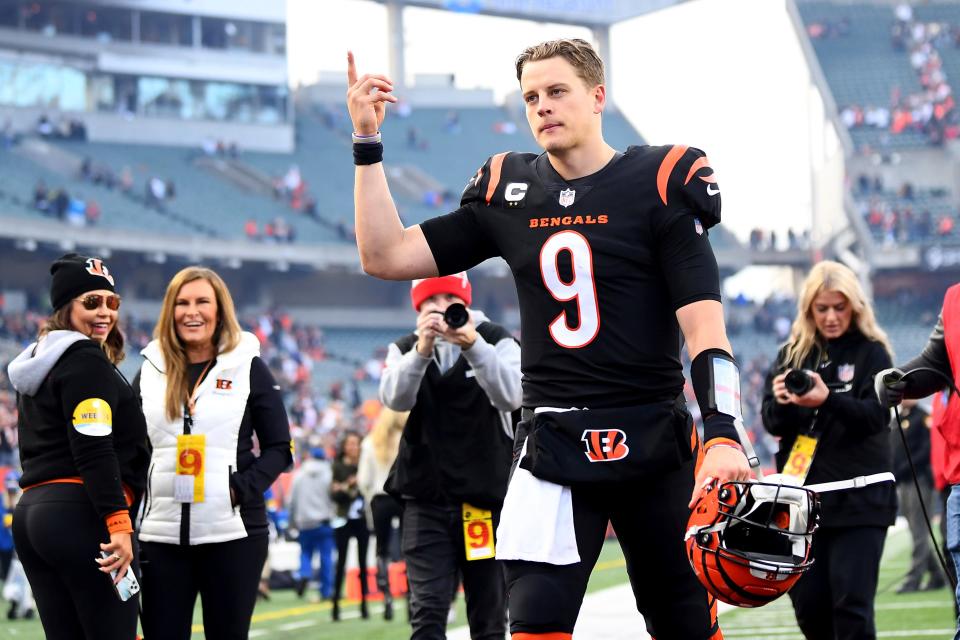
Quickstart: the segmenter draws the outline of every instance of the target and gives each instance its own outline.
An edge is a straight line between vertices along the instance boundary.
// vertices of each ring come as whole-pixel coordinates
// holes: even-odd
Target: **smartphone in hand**
[[[133,570],[133,565],[129,566],[125,575],[118,583],[115,583],[117,572],[116,570],[110,572],[110,580],[115,592],[120,600],[124,602],[128,600],[140,591],[140,586]],[[102,550],[100,554],[102,558],[106,559],[111,555]]]

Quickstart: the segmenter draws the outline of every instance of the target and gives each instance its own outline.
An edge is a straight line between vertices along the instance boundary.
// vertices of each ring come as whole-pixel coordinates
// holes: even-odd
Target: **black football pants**
[[[199,593],[202,606],[204,635],[207,640],[245,640],[248,636],[261,574],[268,552],[268,535],[230,541],[189,546],[141,541],[143,581],[143,606],[142,623],[145,640],[190,640],[195,604]]]
[[[138,595],[122,603],[113,589],[109,575],[101,572],[95,559],[99,557],[101,543],[108,543],[110,539],[105,523],[96,513],[84,487],[80,484],[57,483],[35,487],[24,492],[14,512],[13,533],[15,547],[31,587],[47,640],[134,640],[137,631]]]
[[[580,563],[561,565],[523,561],[505,561],[512,633],[542,634],[551,632],[572,634],[589,579],[603,546],[608,520],[612,524],[625,557],[627,570],[639,612],[644,616],[648,632],[658,640],[704,640],[721,637],[712,601],[691,568],[685,552],[684,535],[690,512],[687,506],[693,487],[695,461],[691,460],[675,471],[650,479],[576,487],[572,489],[573,517]]]
[[[874,604],[879,574],[879,567],[887,531],[885,527],[820,528],[813,536],[812,551],[814,562],[789,592],[801,630],[809,640],[874,640],[876,636],[874,616]]]
[[[462,576],[467,616],[472,640],[503,640],[506,630],[506,608],[504,579],[502,563],[492,558],[483,560],[466,561],[462,513],[461,506],[439,506],[407,499],[404,508],[401,542],[402,550],[406,563],[410,594],[412,640],[445,640],[447,617],[459,572]],[[499,513],[494,512],[494,528],[498,522]]]

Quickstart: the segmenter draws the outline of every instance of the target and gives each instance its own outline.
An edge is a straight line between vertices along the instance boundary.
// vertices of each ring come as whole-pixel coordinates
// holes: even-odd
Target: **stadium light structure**
[[[387,7],[387,32],[390,76],[401,89],[405,84],[405,54],[403,12],[406,7],[414,7],[532,21],[565,24],[590,28],[599,53],[606,65],[608,94],[612,95],[612,58],[610,48],[610,27],[617,23],[679,4],[688,0],[460,0],[373,0]]]

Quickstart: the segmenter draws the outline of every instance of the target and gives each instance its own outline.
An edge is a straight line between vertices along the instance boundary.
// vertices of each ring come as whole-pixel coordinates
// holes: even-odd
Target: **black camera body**
[[[791,393],[798,396],[802,396],[809,392],[814,386],[814,379],[804,371],[799,369],[791,369],[786,375],[784,379],[784,383],[787,390]]]
[[[458,303],[451,303],[443,313],[444,321],[450,328],[457,329],[465,325],[469,319],[469,313],[464,304]]]

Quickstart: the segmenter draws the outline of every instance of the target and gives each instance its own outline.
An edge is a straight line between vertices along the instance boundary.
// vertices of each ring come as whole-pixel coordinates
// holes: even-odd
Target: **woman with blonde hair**
[[[891,366],[892,351],[886,334],[878,326],[870,304],[854,272],[840,263],[825,261],[815,265],[804,282],[791,332],[767,378],[762,408],[763,423],[768,432],[780,438],[776,469],[800,484],[818,485],[822,508],[820,526],[813,539],[814,564],[790,592],[799,626],[807,639],[875,637],[874,602],[886,528],[894,523],[897,507],[887,411],[881,407],[874,392],[873,379],[878,372]]]
[[[362,441],[358,469],[358,486],[367,506],[367,518],[369,527],[373,530],[376,537],[377,585],[384,598],[384,620],[393,619],[393,605],[388,573],[394,519],[399,520],[402,516],[402,505],[392,496],[385,492],[384,486],[399,449],[400,439],[410,411],[398,412],[383,406],[370,432]]]
[[[210,269],[194,266],[179,271],[168,285],[152,341],[142,352],[145,359],[136,383],[141,396],[152,452],[147,495],[139,539],[142,543],[144,596],[142,622],[145,638],[187,640],[191,634],[194,604],[200,594],[206,638],[247,639],[262,568],[267,557],[268,527],[263,493],[292,462],[288,419],[277,384],[260,356],[260,343],[253,334],[241,331],[230,294],[221,277]],[[254,434],[260,454],[254,453]]]

